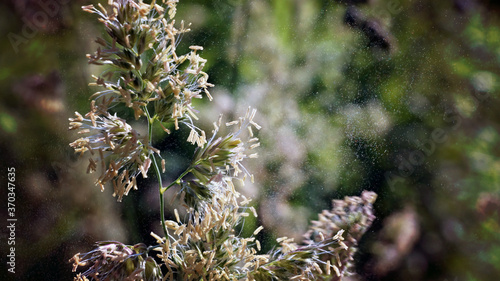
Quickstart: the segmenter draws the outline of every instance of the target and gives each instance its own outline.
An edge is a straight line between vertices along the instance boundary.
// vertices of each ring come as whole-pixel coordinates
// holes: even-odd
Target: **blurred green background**
[[[331,207],[331,200],[359,194],[365,189],[377,192],[379,196],[375,205],[376,221],[360,243],[355,280],[500,280],[500,98],[500,5],[494,0],[419,0],[246,0],[196,1],[180,0],[176,21],[192,22],[191,32],[183,36],[179,53],[190,45],[204,45],[202,56],[209,60],[205,69],[215,86],[212,91],[214,102],[200,101],[195,105],[200,111],[200,126],[208,129],[221,112],[230,119],[241,114],[251,105],[259,110],[257,121],[263,128],[259,133],[262,143],[258,158],[245,166],[257,176],[254,184],[249,183],[240,191],[252,197],[260,215],[258,221],[247,219],[243,233],[251,234],[256,224],[263,224],[266,231],[258,235],[266,252],[278,236],[294,237],[299,241],[310,220],[317,218],[317,213]],[[155,243],[148,233],[159,229],[157,193],[154,180],[142,180],[140,190],[133,192],[119,204],[111,195],[111,187],[102,192],[93,184],[94,176],[85,174],[86,160],[79,160],[67,144],[77,136],[67,131],[67,119],[74,111],[87,112],[89,97],[96,89],[89,88],[90,75],[101,71],[86,62],[85,54],[94,52],[96,45],[93,41],[102,31],[95,16],[81,11],[80,6],[97,2],[58,0],[3,0],[0,5],[0,133],[2,221],[0,280],[71,280],[73,275],[68,261],[75,253],[88,251],[96,240],[118,240],[125,243]],[[185,142],[189,132],[181,130],[168,136],[156,134],[156,142],[167,162],[166,180],[174,180],[188,163],[193,147]],[[7,273],[7,167],[16,168],[16,274]]]

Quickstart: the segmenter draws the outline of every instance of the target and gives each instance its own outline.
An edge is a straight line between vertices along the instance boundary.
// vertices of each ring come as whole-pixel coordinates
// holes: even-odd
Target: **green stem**
[[[160,209],[160,213],[162,228],[166,238],[167,236],[168,238],[168,231],[166,227],[164,212],[164,198],[163,194],[164,192],[162,186],[163,186],[162,182],[161,173],[155,156],[154,153],[151,156],[153,163],[155,174],[156,174],[159,186],[159,191]],[[153,125],[154,119],[152,119],[146,106],[144,108],[148,121],[148,131],[149,145],[152,146],[152,139]]]
[[[191,167],[188,167],[176,180],[171,183],[166,187],[162,189],[161,193],[165,192],[167,190],[175,184],[180,184],[180,180],[191,171]]]
[[[154,153],[151,156],[154,168],[155,174],[156,174],[159,185],[160,212],[161,222],[165,237],[168,237],[168,231],[166,227],[164,209],[164,192],[175,184],[180,184],[180,180],[191,171],[192,167],[188,167],[177,179],[164,188],[162,182],[161,174],[160,169],[155,156]],[[149,145],[152,146],[152,140],[153,126],[154,118],[151,117],[147,108],[148,107],[144,107],[144,111],[146,114],[148,121],[148,137]]]

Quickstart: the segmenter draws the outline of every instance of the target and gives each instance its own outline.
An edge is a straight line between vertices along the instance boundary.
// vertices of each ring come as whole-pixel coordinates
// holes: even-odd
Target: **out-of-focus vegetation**
[[[189,45],[202,45],[215,101],[198,105],[207,129],[220,112],[232,116],[250,105],[259,109],[258,123],[262,125],[260,158],[251,164],[257,181],[241,192],[254,197],[265,232],[260,233],[264,251],[269,249],[278,235],[299,238],[315,214],[331,207],[331,200],[359,194],[366,188],[379,194],[375,207],[377,219],[362,241],[356,262],[360,280],[497,280],[500,276],[500,160],[499,141],[500,36],[499,7],[493,1],[467,0],[428,1],[406,0],[351,1],[319,0],[249,0],[193,1],[181,0],[177,17],[191,23],[192,31],[184,36],[179,48],[187,49]],[[94,240],[118,240],[131,244],[141,241],[152,241],[150,230],[158,227],[156,214],[158,206],[155,188],[144,188],[118,203],[104,195],[93,184],[94,177],[84,174],[86,162],[78,160],[67,144],[72,137],[67,130],[66,120],[76,110],[85,112],[91,90],[87,86],[90,75],[97,70],[88,65],[84,55],[95,49],[94,38],[98,27],[91,16],[81,12],[80,7],[91,1],[71,1],[13,0],[0,3],[1,62],[0,67],[0,149],[4,182],[7,167],[14,166],[17,174],[16,205],[18,224],[16,231],[16,275],[0,274],[15,280],[69,280],[72,275],[68,260],[74,253],[87,251]],[[193,148],[183,144],[189,132],[179,131],[162,141],[162,150],[172,171],[182,171]],[[245,222],[250,230],[255,222],[250,219]],[[0,211],[4,223],[7,215],[5,208]],[[6,190],[2,188],[2,201],[6,203]]]

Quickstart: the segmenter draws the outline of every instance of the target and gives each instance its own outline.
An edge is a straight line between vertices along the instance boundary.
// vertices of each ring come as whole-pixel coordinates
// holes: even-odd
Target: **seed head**
[[[256,111],[249,108],[246,115],[233,122],[226,123],[227,127],[234,126],[238,129],[222,137],[217,136],[220,126],[221,121],[214,124],[215,128],[212,137],[207,141],[205,140],[204,133],[200,135],[193,129],[189,139],[197,143],[201,138],[203,145],[197,148],[190,167],[190,171],[194,178],[187,180],[183,179],[181,182],[182,189],[185,193],[185,199],[188,206],[195,207],[198,201],[211,199],[213,194],[211,183],[220,183],[224,177],[229,177],[235,179],[240,179],[243,183],[247,176],[253,179],[253,175],[251,175],[243,165],[243,161],[248,158],[254,158],[258,155],[251,150],[259,146],[258,138],[254,137],[251,127],[260,128],[258,124],[253,121]],[[247,133],[247,138],[242,138],[245,133]]]
[[[95,77],[96,82],[92,84],[101,86],[105,89],[96,93],[92,96],[101,103],[122,103],[134,110],[136,120],[144,115],[143,107],[150,103],[154,103],[155,112],[154,118],[160,122],[174,124],[175,129],[179,129],[179,123],[185,122],[192,124],[191,118],[197,119],[192,103],[192,98],[201,98],[203,93],[211,100],[208,88],[214,86],[208,82],[208,75],[202,70],[206,62],[197,52],[203,49],[199,46],[191,46],[189,54],[177,55],[176,50],[181,35],[189,30],[182,21],[177,28],[173,19],[176,9],[176,1],[167,1],[165,8],[155,3],[146,4],[141,1],[126,0],[110,1],[110,8],[106,9],[99,4],[99,9],[91,5],[82,7],[85,11],[96,14],[104,25],[108,38],[99,38],[95,41],[100,45],[94,55],[87,55],[90,64],[113,66],[112,70],[101,77]]]
[[[159,267],[153,258],[147,255],[146,247],[143,243],[132,246],[125,245],[119,242],[111,241],[99,242],[94,250],[83,254],[77,253],[69,262],[73,262],[73,273],[79,267],[90,267],[84,272],[75,277],[75,280],[102,280],[106,281],[119,280],[128,280],[135,281],[152,280],[150,281],[162,280],[162,274]]]
[[[75,112],[76,118],[70,118],[70,129],[78,129],[80,134],[88,135],[71,143],[70,146],[74,148],[77,153],[83,154],[88,151],[90,154],[87,172],[91,173],[97,171],[100,163],[101,173],[96,183],[103,189],[105,184],[110,181],[114,184],[114,196],[117,196],[120,202],[124,194],[126,196],[131,188],[137,189],[136,178],[140,173],[145,179],[151,163],[150,155],[156,152],[159,154],[158,150],[148,145],[148,138],[141,138],[137,132],[123,119],[109,113],[105,116],[94,115],[90,113],[88,119]]]

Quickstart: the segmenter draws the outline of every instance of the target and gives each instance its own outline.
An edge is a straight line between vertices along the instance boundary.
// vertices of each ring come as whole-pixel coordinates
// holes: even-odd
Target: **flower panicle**
[[[252,277],[257,281],[272,280],[330,280],[335,276],[340,276],[339,270],[336,264],[332,264],[329,260],[325,261],[323,255],[331,255],[336,248],[342,248],[342,236],[343,232],[339,231],[334,237],[328,238],[324,238],[320,241],[305,245],[299,245],[293,242],[293,238],[283,237],[276,239],[281,247],[273,250],[268,254],[268,261],[263,264],[252,273]]]
[[[109,0],[107,8],[100,4],[96,7],[92,5],[82,7],[83,10],[97,15],[104,26],[107,36],[97,38],[96,42],[99,46],[95,54],[87,55],[90,64],[110,66],[101,76],[93,76],[94,82],[90,84],[104,88],[91,96],[91,110],[84,117],[77,113],[76,118],[70,118],[70,129],[91,135],[79,139],[70,144],[77,153],[83,154],[88,151],[93,155],[89,159],[88,172],[95,172],[100,164],[102,172],[96,183],[102,190],[107,182],[113,182],[114,194],[120,201],[132,188],[137,189],[136,178],[139,173],[145,178],[152,161],[151,156],[159,151],[152,147],[148,138],[139,136],[125,121],[111,114],[109,110],[121,104],[131,109],[136,120],[147,115],[149,129],[157,121],[168,134],[170,125],[179,130],[179,124],[186,124],[192,131],[190,142],[195,143],[201,147],[207,142],[204,133],[193,124],[193,120],[197,120],[196,111],[192,105],[192,99],[202,98],[203,92],[211,101],[212,97],[207,89],[214,86],[208,82],[208,75],[202,70],[206,62],[198,53],[204,48],[198,46],[191,46],[187,54],[177,56],[176,49],[182,34],[190,30],[182,21],[179,27],[175,26],[176,0],[162,1],[162,5],[153,0],[149,5],[141,0]]]
[[[376,193],[369,191],[363,191],[360,197],[356,196],[347,196],[342,200],[333,200],[333,205],[332,210],[325,210],[320,214],[318,221],[312,221],[310,228],[304,236],[306,244],[313,244],[323,240],[325,238],[334,237],[341,233],[339,245],[342,247],[335,248],[330,254],[323,255],[322,258],[330,260],[332,265],[337,264],[335,271],[338,272],[337,277],[332,280],[340,280],[344,276],[352,275],[351,270],[353,266],[352,261],[357,249],[358,241],[371,225],[375,218],[373,211],[373,204],[377,197]]]
[[[141,1],[111,1],[109,10],[100,5],[98,9],[92,5],[82,7],[84,10],[98,15],[100,20],[104,25],[109,38],[99,38],[95,41],[100,45],[94,55],[87,55],[90,64],[114,66],[101,77],[96,77],[96,82],[92,85],[99,85],[106,89],[93,95],[96,99],[122,103],[134,110],[135,118],[138,119],[145,114],[142,107],[153,101],[155,110],[155,119],[163,123],[172,123],[178,130],[180,122],[192,122],[191,117],[197,119],[192,103],[192,98],[202,98],[202,92],[212,101],[212,97],[207,89],[214,86],[208,82],[208,75],[202,71],[206,61],[196,53],[204,49],[199,46],[191,46],[189,53],[180,56],[175,52],[180,40],[180,35],[190,30],[182,21],[179,28],[175,28],[176,1],[166,1],[166,8],[154,3],[146,4]]]
[[[200,202],[197,209],[188,208],[188,221],[182,223],[176,209],[176,221],[167,221],[166,225],[173,235],[167,238],[152,234],[160,245],[156,250],[160,252],[159,256],[167,267],[166,280],[243,280],[267,260],[266,255],[257,255],[257,251],[260,250],[260,242],[254,237],[262,230],[262,226],[256,229],[252,237],[246,238],[239,237],[235,232],[237,228],[249,214],[246,206],[250,201],[235,190],[230,177],[226,177],[217,183],[213,183],[214,192],[211,200]]]
[[[115,241],[106,241],[104,242],[98,242],[95,249],[87,253],[82,254],[78,253],[69,260],[73,263],[73,273],[80,267],[87,267],[87,270],[77,275],[73,280],[131,280],[135,281],[150,280],[162,280],[162,274],[160,268],[154,259],[147,255],[147,247],[142,243],[131,246]]]
[[[136,177],[141,174],[143,178],[147,178],[147,173],[151,164],[150,156],[154,153],[160,154],[158,150],[148,144],[147,137],[142,138],[125,120],[120,118],[115,115],[108,114],[104,116],[90,114],[90,118],[85,118],[76,111],[76,118],[70,118],[70,130],[79,130],[78,134],[83,134],[88,135],[78,139],[70,144],[74,151],[82,155],[86,152],[90,152],[89,163],[87,169],[88,174],[98,170],[100,165],[101,173],[96,183],[103,191],[104,185],[108,182],[112,182],[114,189],[114,196],[118,196],[118,201],[121,201],[123,196],[128,194],[131,188],[137,189]]]
[[[253,150],[260,146],[258,138],[253,134],[252,127],[260,129],[260,126],[253,120],[257,110],[249,108],[246,115],[235,121],[225,123],[226,127],[237,126],[236,132],[231,132],[224,136],[218,136],[220,128],[222,122],[220,117],[218,123],[214,123],[214,128],[211,139],[207,140],[204,132],[199,133],[193,128],[187,140],[194,143],[199,142],[203,144],[196,149],[190,166],[188,170],[193,177],[180,180],[181,189],[185,194],[184,198],[187,205],[191,207],[195,207],[199,201],[208,200],[212,199],[214,186],[218,186],[222,179],[229,177],[235,179],[239,179],[243,184],[248,176],[253,182],[253,175],[249,173],[243,164],[244,160],[250,158],[256,158],[257,154]],[[246,138],[241,137],[246,133]]]

